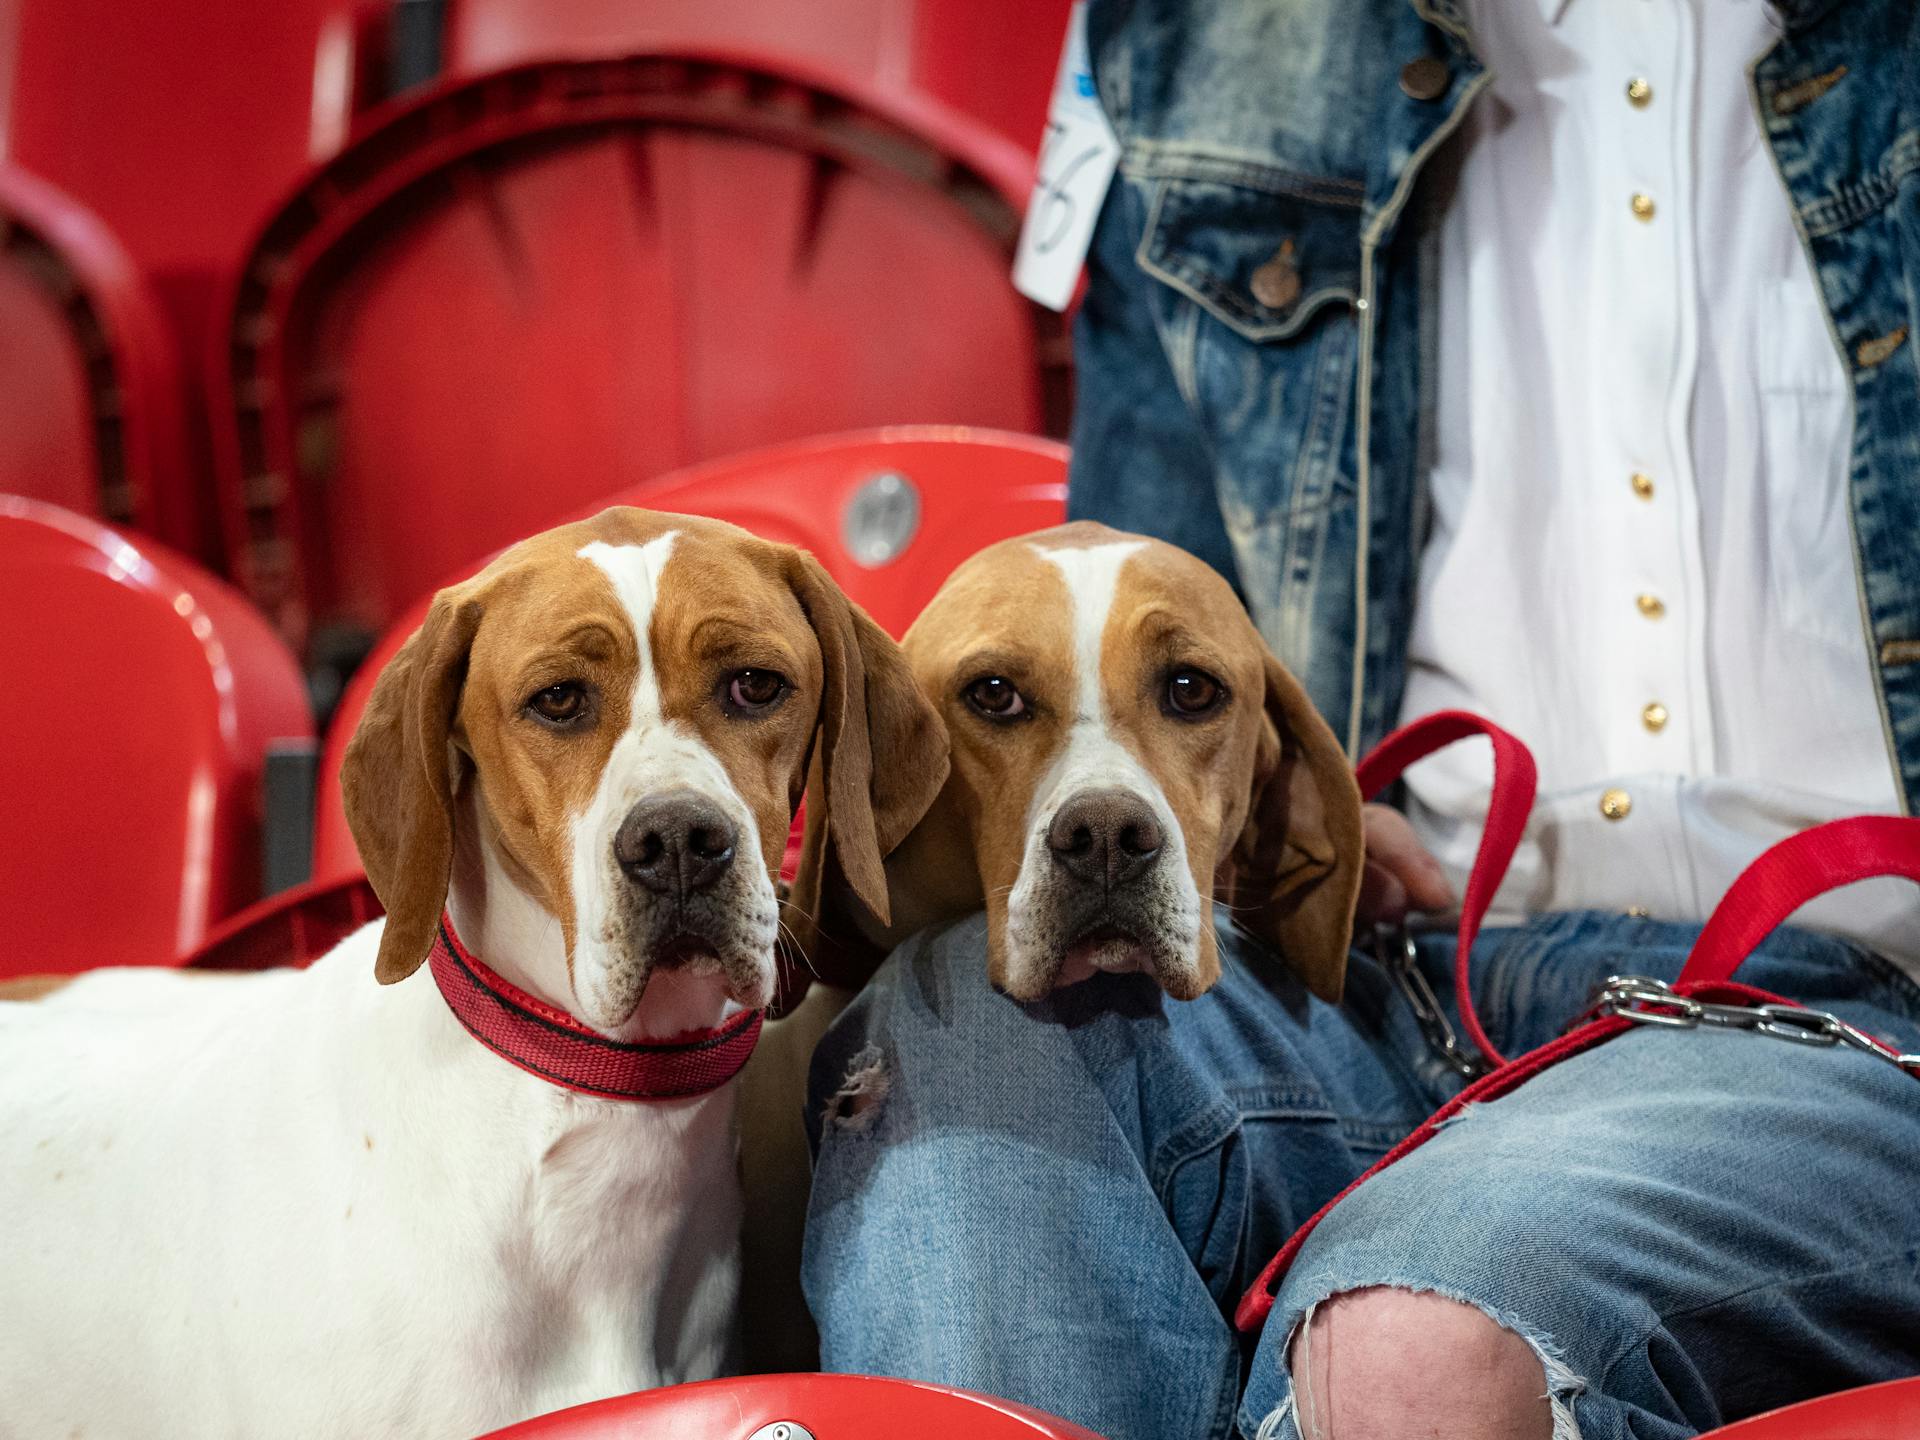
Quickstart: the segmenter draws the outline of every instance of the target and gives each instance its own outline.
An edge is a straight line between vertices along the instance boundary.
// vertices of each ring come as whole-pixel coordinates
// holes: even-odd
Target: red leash
[[[1536,786],[1536,768],[1524,745],[1499,727],[1467,712],[1449,711],[1420,719],[1388,736],[1355,770],[1363,795],[1371,800],[1418,760],[1460,739],[1484,735],[1494,746],[1495,770],[1488,820],[1463,899],[1455,967],[1457,1003],[1466,1033],[1497,1068],[1467,1086],[1302,1225],[1262,1271],[1238,1303],[1234,1321],[1241,1332],[1258,1329],[1270,1313],[1278,1285],[1311,1232],[1338,1204],[1368,1179],[1425,1143],[1446,1121],[1470,1105],[1496,1100],[1547,1068],[1637,1026],[1636,1014],[1682,1018],[1718,1007],[1778,1007],[1778,1014],[1759,1008],[1753,1028],[1821,1034],[1817,1043],[1844,1042],[1879,1055],[1920,1078],[1920,1056],[1904,1056],[1849,1026],[1814,1026],[1792,1002],[1729,978],[1757,946],[1801,905],[1829,890],[1864,879],[1897,875],[1920,882],[1920,819],[1869,816],[1835,821],[1795,835],[1767,850],[1738,877],[1703,928],[1675,985],[1632,988],[1616,1009],[1604,1006],[1576,1020],[1566,1034],[1512,1061],[1504,1061],[1487,1039],[1473,1004],[1469,980],[1471,945],[1526,826]]]

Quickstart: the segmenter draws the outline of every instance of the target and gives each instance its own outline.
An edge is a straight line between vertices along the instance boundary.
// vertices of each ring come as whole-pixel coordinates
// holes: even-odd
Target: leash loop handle
[[[1464,710],[1440,711],[1414,721],[1387,736],[1356,765],[1356,779],[1363,798],[1372,801],[1416,762],[1460,740],[1482,736],[1492,744],[1494,768],[1488,815],[1462,901],[1454,974],[1456,1003],[1468,1039],[1492,1067],[1506,1062],[1487,1036],[1473,1004],[1470,986],[1470,956],[1473,942],[1524,833],[1537,790],[1537,769],[1530,751],[1519,739],[1490,721]]]
[[[1893,876],[1920,882],[1920,819],[1885,816],[1859,816],[1832,821],[1786,838],[1759,855],[1734,881],[1698,936],[1675,987],[1726,981],[1762,941],[1804,904],[1831,890],[1865,879]]]

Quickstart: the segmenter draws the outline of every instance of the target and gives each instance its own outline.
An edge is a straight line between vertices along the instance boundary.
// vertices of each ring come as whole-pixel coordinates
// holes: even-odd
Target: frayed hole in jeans
[[[890,1078],[884,1066],[883,1058],[877,1047],[868,1046],[853,1057],[841,1086],[827,1103],[825,1113],[826,1122],[837,1130],[857,1132],[870,1127],[890,1088]]]
[[[1310,1371],[1314,1318],[1321,1305],[1340,1296],[1372,1289],[1397,1290],[1405,1294],[1434,1295],[1478,1311],[1498,1326],[1521,1340],[1542,1368],[1551,1421],[1550,1440],[1583,1440],[1572,1406],[1573,1400],[1588,1389],[1587,1382],[1569,1366],[1553,1344],[1530,1333],[1514,1319],[1466,1296],[1430,1285],[1387,1285],[1343,1288],[1309,1304],[1297,1319],[1281,1353],[1295,1360],[1287,1397],[1261,1420],[1254,1440],[1345,1440],[1330,1428],[1310,1385],[1303,1397],[1300,1379]]]

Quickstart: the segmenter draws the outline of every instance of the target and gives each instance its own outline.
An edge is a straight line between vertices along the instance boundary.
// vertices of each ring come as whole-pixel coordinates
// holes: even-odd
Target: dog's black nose
[[[1054,859],[1079,881],[1112,890],[1137,879],[1148,871],[1163,846],[1163,833],[1147,802],[1131,792],[1116,787],[1082,792],[1062,804],[1048,827],[1047,840]]]
[[[736,828],[712,801],[688,791],[677,791],[643,800],[632,808],[614,837],[615,858],[628,877],[657,894],[683,896],[711,887],[723,876],[735,858]]]

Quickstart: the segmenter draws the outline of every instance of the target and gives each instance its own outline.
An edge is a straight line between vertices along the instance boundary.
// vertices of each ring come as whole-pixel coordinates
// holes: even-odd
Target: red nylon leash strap
[[[1673,991],[1686,998],[1721,1005],[1791,1004],[1780,996],[1730,980],[1733,972],[1769,934],[1806,902],[1837,887],[1880,876],[1902,876],[1920,882],[1920,820],[1859,816],[1816,827],[1770,847],[1738,877],[1699,935]],[[1495,794],[1463,908],[1456,976],[1465,1027],[1488,1054],[1467,986],[1470,944],[1525,825],[1525,808],[1515,817],[1516,785],[1503,806],[1501,773],[1524,777],[1527,810],[1531,804],[1534,770],[1525,746],[1489,723],[1456,711],[1421,720],[1389,737],[1358,766],[1362,794],[1371,797],[1417,759],[1457,739],[1483,733],[1495,741]],[[1301,1226],[1261,1272],[1235,1308],[1235,1325],[1243,1332],[1260,1328],[1271,1311],[1277,1286],[1313,1230],[1344,1199],[1373,1176],[1427,1142],[1445,1123],[1471,1105],[1500,1098],[1551,1066],[1634,1028],[1634,1020],[1616,1014],[1576,1021],[1567,1033],[1469,1084]]]
[[[1727,979],[1754,949],[1805,903],[1829,891],[1861,880],[1892,876],[1920,882],[1920,819],[1879,816],[1862,816],[1830,822],[1802,832],[1776,844],[1737,877],[1699,935],[1675,987]]]
[[[599,1097],[633,1101],[659,1101],[689,1098],[716,1090],[740,1073],[756,1046],[763,1018],[759,1010],[744,1010],[716,1027],[659,1041],[621,1042],[599,1034],[569,1014],[522,991],[467,952],[444,916],[428,959],[431,973],[452,1013],[477,1040],[514,1065],[558,1086]]]
[[[1456,1003],[1467,1036],[1493,1066],[1505,1061],[1486,1035],[1471,999],[1469,967],[1473,941],[1522,837],[1533,806],[1537,782],[1536,764],[1525,744],[1495,724],[1467,711],[1441,711],[1417,720],[1389,735],[1356,765],[1356,781],[1364,799],[1373,800],[1418,761],[1462,739],[1484,735],[1492,744],[1494,765],[1488,816],[1461,903],[1454,974]]]

